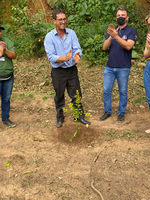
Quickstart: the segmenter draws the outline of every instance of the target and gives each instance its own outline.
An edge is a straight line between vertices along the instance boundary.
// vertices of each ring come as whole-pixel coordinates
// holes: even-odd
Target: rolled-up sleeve
[[[56,63],[57,59],[58,61],[59,56],[57,54],[56,56],[55,46],[54,46],[52,37],[51,33],[48,33],[45,38],[44,43],[45,50],[48,58],[51,63]]]
[[[75,53],[79,52],[81,54],[79,54],[81,58],[82,54],[82,53],[80,45],[78,41],[78,39],[75,32],[73,30],[72,32],[72,42],[73,40],[72,45],[72,50],[73,48],[72,52],[73,50],[72,54],[74,58]]]

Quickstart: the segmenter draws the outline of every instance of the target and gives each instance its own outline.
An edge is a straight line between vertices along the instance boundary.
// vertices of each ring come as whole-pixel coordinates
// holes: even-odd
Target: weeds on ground
[[[18,99],[18,101],[26,98],[32,98],[33,100],[34,96],[32,93],[28,92],[27,93],[15,94],[15,92],[12,96],[11,100],[14,101],[16,99]]]
[[[110,130],[110,132],[109,130],[107,134],[114,139],[123,138],[133,138],[137,139],[137,138],[142,136],[139,135],[138,137],[138,130],[137,129],[133,129],[133,131],[131,132],[126,132],[119,134],[121,133],[118,134],[117,132]]]

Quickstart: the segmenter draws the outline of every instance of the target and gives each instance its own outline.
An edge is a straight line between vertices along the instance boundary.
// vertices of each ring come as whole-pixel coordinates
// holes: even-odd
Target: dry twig
[[[102,200],[104,200],[104,199],[101,193],[95,188],[93,184],[94,184],[94,179],[91,183],[91,186],[94,191],[98,193]]]
[[[107,145],[105,145],[98,153],[94,159],[92,163],[93,164],[96,162],[100,154],[103,150],[103,149],[107,147]]]
[[[104,200],[104,199],[100,191],[97,190],[94,186],[94,180],[92,180],[91,185],[91,186],[94,191],[98,193],[102,200]],[[94,159],[92,163],[93,164],[96,162],[100,154],[104,149],[105,148],[108,146],[106,144],[98,153]]]

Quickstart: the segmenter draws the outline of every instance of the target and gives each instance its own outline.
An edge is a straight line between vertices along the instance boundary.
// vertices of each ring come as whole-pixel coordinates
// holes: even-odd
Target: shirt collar
[[[58,33],[55,27],[54,29],[54,35],[57,35]],[[68,30],[68,29],[65,28],[66,35],[67,34],[69,33]]]
[[[124,30],[127,29],[128,25],[125,26],[125,27],[121,28],[121,30]],[[117,28],[118,28],[118,25],[117,25]],[[120,29],[120,28],[119,28]]]

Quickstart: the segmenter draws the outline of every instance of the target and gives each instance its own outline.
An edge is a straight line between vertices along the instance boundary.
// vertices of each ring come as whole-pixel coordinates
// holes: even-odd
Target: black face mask
[[[124,25],[125,23],[125,19],[127,19],[123,17],[119,17],[118,19],[117,17],[117,24],[120,25]]]

